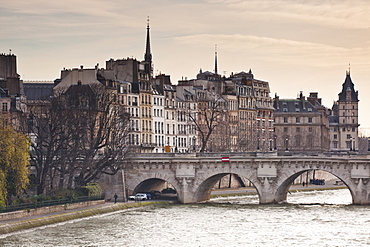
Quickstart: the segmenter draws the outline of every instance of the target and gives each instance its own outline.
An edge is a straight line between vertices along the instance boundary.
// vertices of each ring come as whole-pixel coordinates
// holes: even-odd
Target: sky
[[[350,70],[352,80],[359,93],[359,120],[363,133],[370,137],[370,114],[366,111],[370,104],[370,9],[369,0],[188,0],[184,1],[176,0],[78,0],[49,1],[43,0],[0,0],[0,53],[11,53],[17,56],[18,72],[23,80],[53,80],[60,77],[60,70],[80,67],[93,68],[97,63],[102,69],[109,58],[118,59],[132,57],[140,60],[144,59],[147,20],[149,15],[150,24],[151,47],[155,74],[162,73],[169,74],[173,84],[185,77],[189,79],[195,78],[200,69],[204,71],[214,71],[214,56],[216,44],[218,55],[218,72],[227,76],[232,72],[252,71],[256,79],[269,81],[272,98],[276,94],[281,98],[296,98],[301,90],[306,97],[311,92],[318,92],[324,105],[331,108],[341,89],[346,75],[346,71]]]

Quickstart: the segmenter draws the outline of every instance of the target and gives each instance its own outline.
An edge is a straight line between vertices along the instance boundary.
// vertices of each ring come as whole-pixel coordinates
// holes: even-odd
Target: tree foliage
[[[8,202],[11,196],[16,196],[22,194],[27,187],[29,181],[28,176],[29,154],[29,149],[30,143],[29,138],[25,135],[16,131],[12,126],[7,125],[4,121],[0,120],[0,190],[0,204]]]

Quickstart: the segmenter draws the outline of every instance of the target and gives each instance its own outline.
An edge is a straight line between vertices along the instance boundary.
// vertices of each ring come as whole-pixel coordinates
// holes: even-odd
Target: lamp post
[[[355,138],[353,138],[353,151],[355,151]]]
[[[270,137],[269,141],[270,151],[272,151],[272,139]]]
[[[285,139],[286,143],[286,151],[288,151],[288,138]]]

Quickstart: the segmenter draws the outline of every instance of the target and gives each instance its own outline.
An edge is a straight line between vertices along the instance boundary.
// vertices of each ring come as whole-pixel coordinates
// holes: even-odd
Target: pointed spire
[[[147,29],[146,46],[146,50],[144,58],[145,61],[151,64],[152,62],[152,56],[150,46],[150,34],[149,29],[150,31],[149,21],[149,17],[148,15],[147,24]]]
[[[214,71],[216,75],[218,74],[217,61],[217,44],[215,44],[215,71]]]

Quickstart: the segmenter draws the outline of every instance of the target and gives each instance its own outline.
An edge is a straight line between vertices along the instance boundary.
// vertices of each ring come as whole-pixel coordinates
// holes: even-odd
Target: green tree
[[[0,119],[0,190],[0,204],[8,202],[11,196],[21,195],[22,193],[27,187],[29,180],[28,174],[29,156],[29,150],[30,142],[29,138],[25,135],[21,133],[16,132],[12,126],[6,124],[6,122]]]

